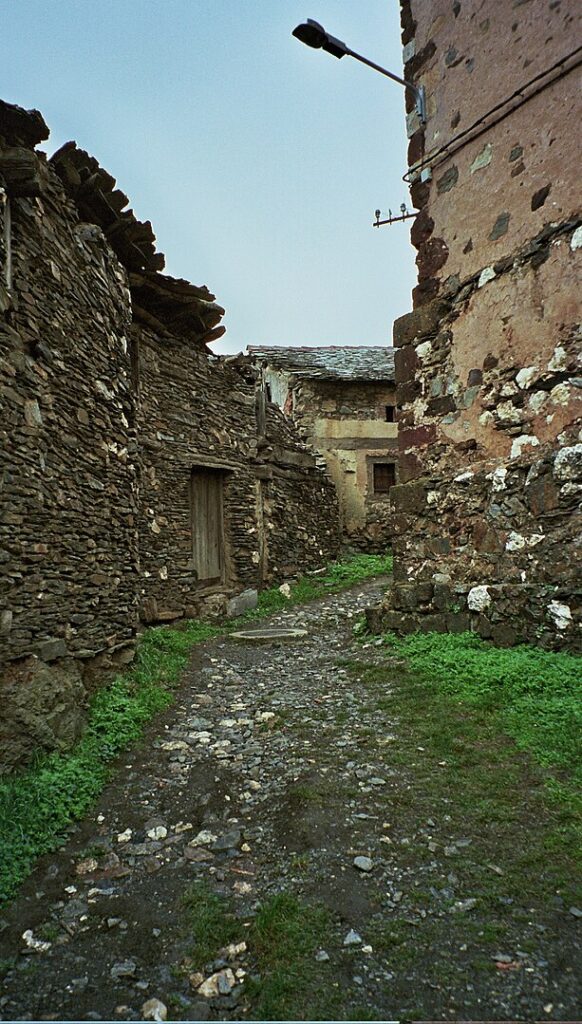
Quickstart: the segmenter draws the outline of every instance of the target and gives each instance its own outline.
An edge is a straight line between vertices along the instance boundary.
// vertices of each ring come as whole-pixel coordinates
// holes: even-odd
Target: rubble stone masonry
[[[165,622],[197,614],[212,619],[226,612],[228,600],[242,591],[325,563],[339,552],[339,521],[335,488],[282,415],[267,415],[258,377],[212,355],[206,344],[225,330],[217,326],[224,312],[209,291],[161,274],[164,258],[156,252],[151,224],[138,222],[112,177],[72,142],[48,160],[36,147],[49,133],[39,113],[0,103],[0,701],[0,770],[24,763],[35,750],[68,747],[81,734],[90,694],[112,672],[132,659],[139,622]],[[213,580],[196,560],[219,565]],[[193,480],[201,482],[193,508]],[[215,506],[202,506],[214,494]]]
[[[401,0],[405,76],[426,87],[428,116],[425,128],[411,109],[408,116],[411,193],[418,212],[412,231],[419,271],[413,311],[394,325],[399,416],[400,484],[394,489],[395,587],[369,618],[375,629],[458,631],[470,628],[502,645],[525,641],[558,648],[580,649],[580,501],[582,486],[580,278],[582,241],[578,154],[572,133],[582,116],[579,43],[582,12],[577,1],[483,4],[478,0]]]

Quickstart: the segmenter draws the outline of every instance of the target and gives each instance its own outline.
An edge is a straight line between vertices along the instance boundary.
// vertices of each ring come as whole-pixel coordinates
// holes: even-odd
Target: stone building
[[[315,457],[277,409],[265,410],[259,374],[247,366],[244,371],[213,356],[206,345],[225,330],[219,323],[224,312],[209,291],[160,273],[165,259],[156,250],[151,224],[138,222],[112,177],[72,142],[49,159],[35,148],[49,133],[40,114],[0,102],[0,606],[0,765],[12,767],[36,749],[68,745],[79,735],[91,690],[112,670],[132,659],[138,622],[162,622],[193,615],[212,617],[226,612],[229,601],[242,591],[305,569],[317,568],[337,553],[339,542],[337,501],[332,483],[315,464]]]
[[[299,429],[306,441],[316,449],[335,484],[339,498],[344,542],[350,546],[372,551],[384,551],[391,538],[390,509],[390,492],[398,477],[396,408],[393,349],[381,346],[353,346],[301,347],[249,346],[247,350],[252,362],[261,367],[264,383],[271,401],[282,409]]]
[[[479,0],[401,0],[405,77],[426,88],[428,113],[423,126],[408,102],[409,178],[417,215],[410,235],[417,250],[418,279],[412,312],[394,323],[399,415],[400,483],[393,489],[396,587],[370,618],[376,628],[453,630],[472,629],[502,645],[523,641],[573,649],[580,648],[580,497],[582,493],[580,295],[582,236],[578,155],[572,129],[581,122],[580,51],[582,9],[576,0],[485,5]]]

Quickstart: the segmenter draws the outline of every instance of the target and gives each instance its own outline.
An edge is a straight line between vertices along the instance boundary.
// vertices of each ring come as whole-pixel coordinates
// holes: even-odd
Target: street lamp
[[[422,124],[426,124],[426,103],[424,86],[418,87],[350,49],[344,42],[328,34],[320,24],[310,18],[304,23],[300,24],[293,31],[293,36],[312,48],[320,48],[340,59],[346,54],[365,64],[408,89],[413,93],[415,100],[415,108]]]

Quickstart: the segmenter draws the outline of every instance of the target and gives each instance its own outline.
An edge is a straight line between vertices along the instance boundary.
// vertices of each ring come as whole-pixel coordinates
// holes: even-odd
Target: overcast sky
[[[50,129],[49,153],[71,138],[96,157],[129,196],[138,218],[151,221],[169,273],[210,287],[226,310],[227,333],[213,351],[237,352],[249,344],[390,344],[392,320],[411,309],[410,292],[414,284],[414,254],[409,243],[409,222],[372,229],[375,208],[396,210],[410,198],[401,177],[406,170],[403,89],[357,62],[306,48],[290,36],[295,24],[311,16],[355,50],[402,75],[397,0],[0,0],[0,96],[10,102],[40,109]]]

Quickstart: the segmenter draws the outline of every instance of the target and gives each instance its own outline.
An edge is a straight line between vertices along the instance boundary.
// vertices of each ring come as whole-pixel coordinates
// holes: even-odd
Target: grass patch
[[[238,619],[237,623],[264,618],[291,606],[301,604],[339,592],[366,580],[382,575],[389,575],[392,571],[392,555],[388,553],[383,555],[372,555],[360,554],[348,556],[328,566],[325,573],[318,576],[308,575],[300,577],[297,581],[290,583],[290,596],[286,597],[276,586],[260,592],[257,608],[246,613]]]
[[[228,899],[211,891],[205,882],[196,882],[189,890],[184,900],[189,916],[188,925],[193,944],[187,958],[187,970],[197,969],[202,970],[220,955],[226,945],[245,940],[252,963],[251,973],[245,979],[245,995],[250,1019],[267,1020],[328,1019],[339,1007],[339,995],[332,991],[321,991],[321,967],[316,964],[313,954],[330,939],[331,915],[323,906],[304,903],[288,892],[278,893],[264,901],[255,917],[246,923],[235,915]]]
[[[471,635],[422,634],[402,639],[387,638],[390,652],[406,656],[407,667],[398,667],[398,683],[391,658],[385,665],[351,667],[376,703],[379,713],[397,719],[400,743],[390,746],[385,758],[393,766],[399,765],[410,784],[391,793],[394,820],[436,820],[437,858],[453,836],[471,836],[474,842],[449,863],[463,880],[466,894],[479,896],[480,909],[495,922],[505,922],[504,898],[510,897],[517,908],[526,899],[538,905],[560,893],[577,904],[575,883],[580,846],[579,798],[574,785],[581,766],[573,722],[579,714],[574,706],[579,685],[578,658],[524,648],[498,650]],[[424,860],[425,854],[417,849],[399,852],[400,860]],[[383,697],[387,683],[391,689],[390,699]],[[503,869],[497,874],[489,865]]]
[[[204,970],[205,965],[214,959],[221,948],[232,942],[241,941],[242,923],[230,909],[227,899],[211,891],[204,882],[195,882],[189,888],[184,898],[184,904],[188,912],[189,920],[189,932],[194,944],[189,953],[189,970],[195,969]]]
[[[572,783],[572,790],[582,784],[582,659],[572,655],[545,651],[523,646],[510,649],[498,649],[470,633],[456,635],[431,633],[414,635],[403,639],[389,638],[390,644],[406,657],[411,670],[429,681],[443,693],[467,706],[497,714],[506,733],[513,738],[518,747],[531,753],[538,764],[564,772]]]
[[[249,943],[257,961],[258,980],[251,978],[247,981],[246,990],[251,1000],[251,1019],[268,1020],[330,1019],[338,1009],[339,995],[330,987],[324,992],[321,983],[321,967],[314,962],[314,953],[330,938],[331,914],[323,907],[303,903],[289,893],[280,893],[265,901],[251,925]]]
[[[140,638],[135,668],[96,693],[90,707],[87,728],[81,740],[71,751],[38,756],[28,770],[0,779],[0,903],[9,899],[32,868],[37,858],[62,844],[68,826],[87,812],[107,782],[110,772],[110,763],[118,753],[140,737],[147,722],[171,701],[170,687],[176,682],[186,664],[192,644],[217,634],[217,630],[202,624],[194,624],[182,632],[151,628]]]

